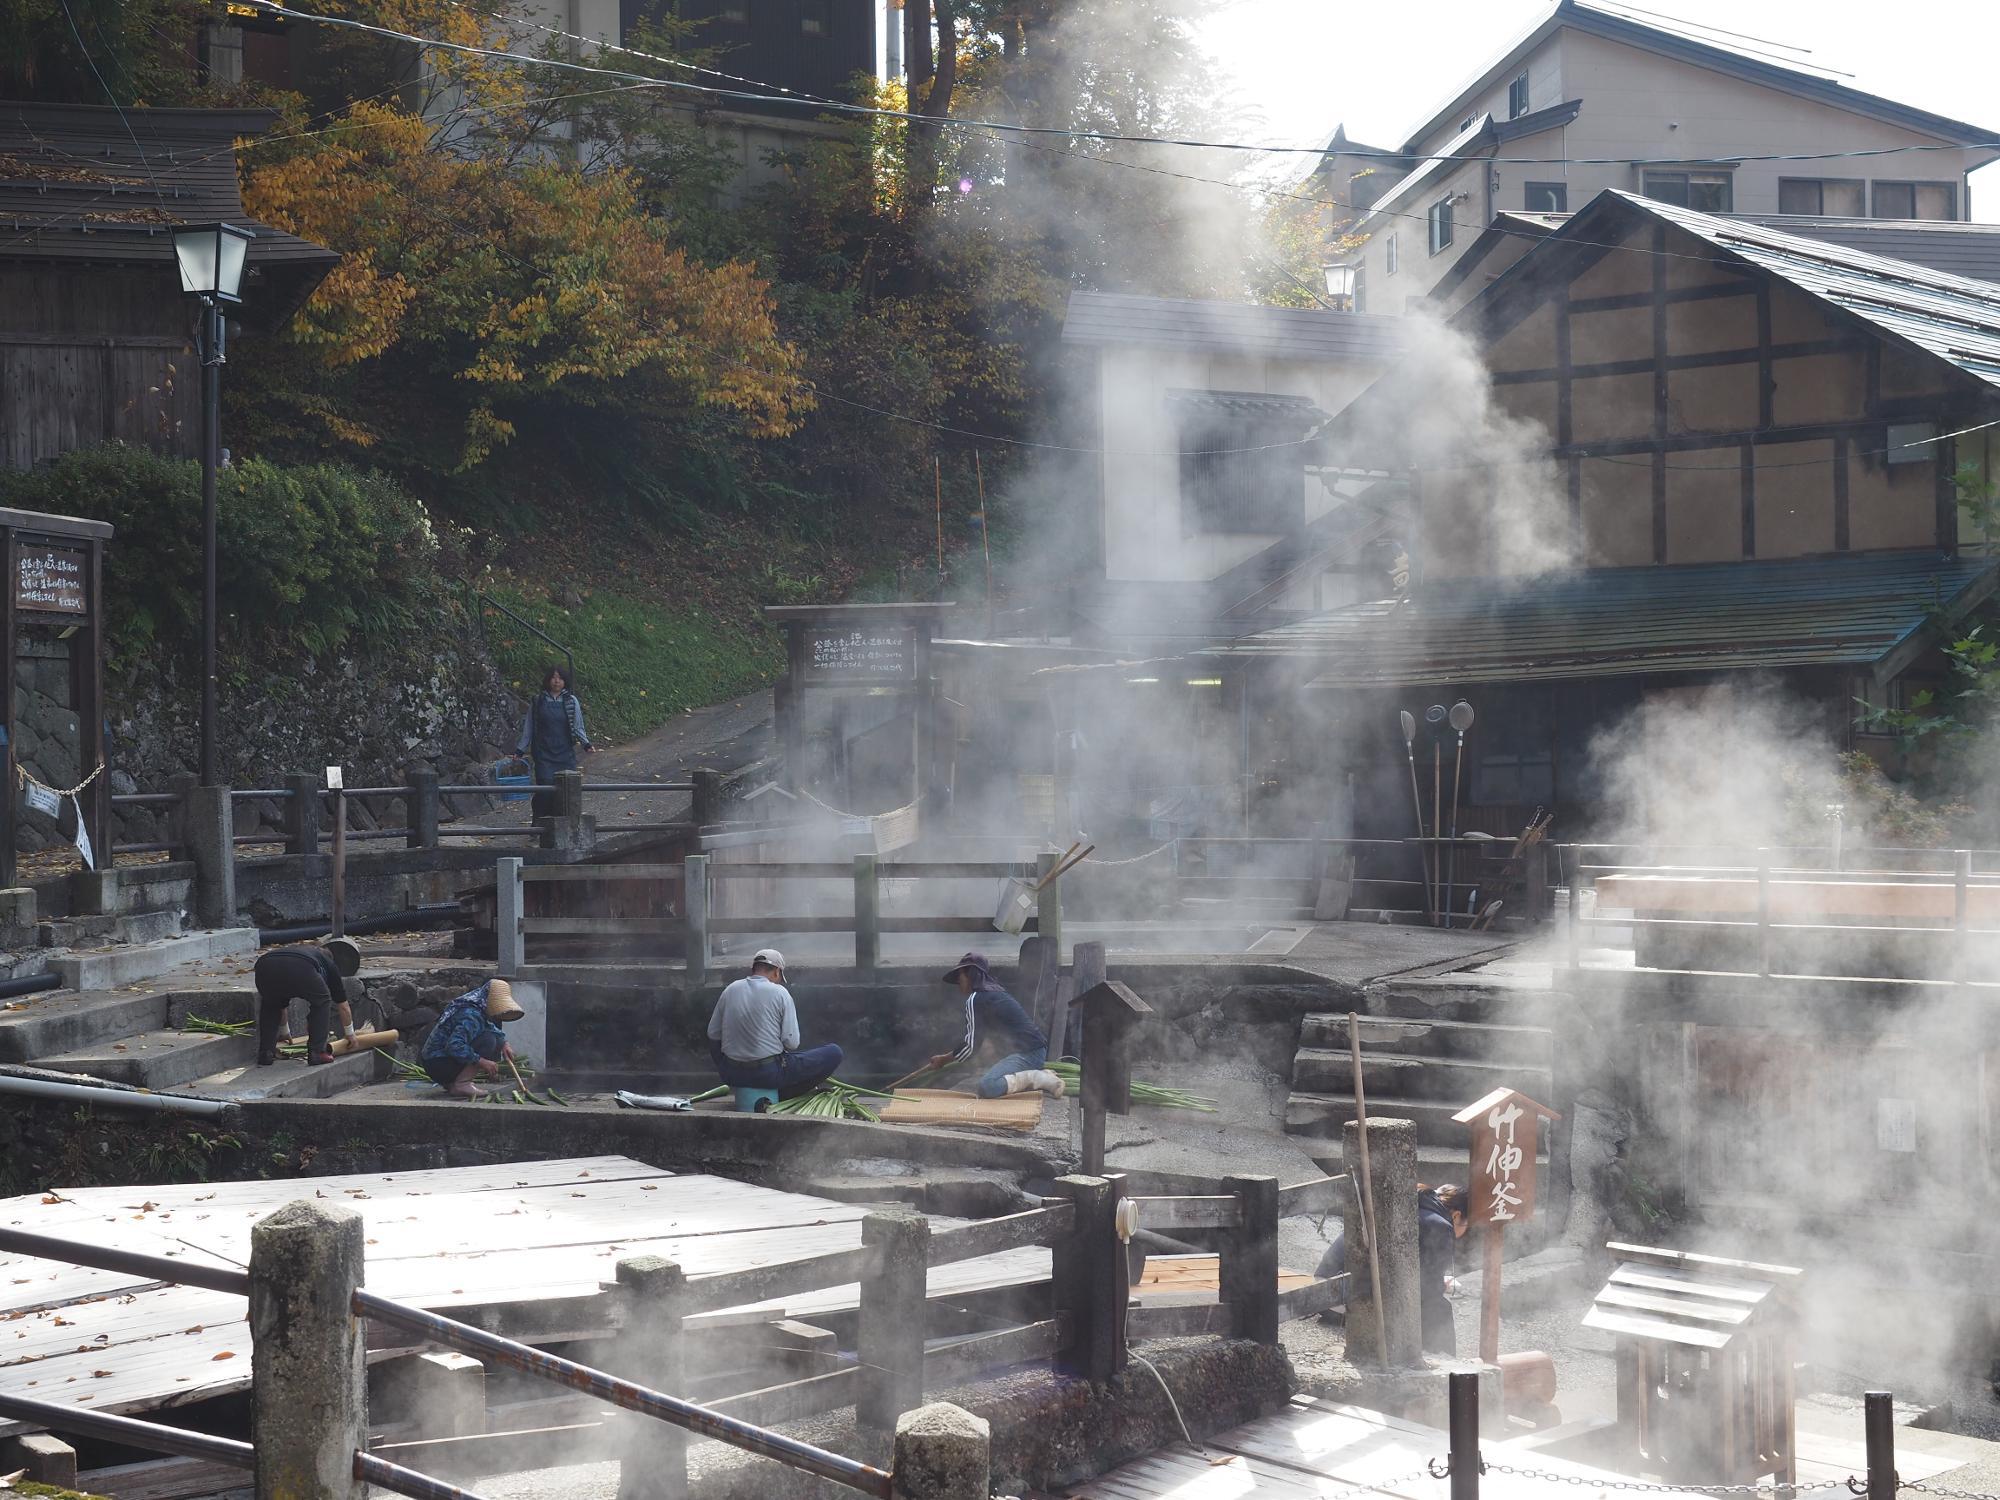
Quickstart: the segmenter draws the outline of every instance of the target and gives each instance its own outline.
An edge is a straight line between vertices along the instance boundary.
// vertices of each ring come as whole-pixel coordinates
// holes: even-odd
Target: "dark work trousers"
[[[712,1039],[709,1043],[712,1059],[723,1082],[730,1087],[768,1088],[777,1091],[782,1098],[792,1098],[812,1091],[837,1071],[843,1059],[842,1048],[833,1044],[782,1054],[755,1062],[746,1062],[733,1059],[723,1052],[720,1043]]]
[[[258,998],[257,1047],[259,1064],[271,1064],[276,1058],[279,1038],[284,1029],[287,1010],[292,1000],[304,1000],[308,1005],[307,1058],[327,1054],[330,1013],[334,999],[317,964],[300,952],[281,950],[265,953],[255,964],[254,979]]]
[[[551,762],[538,759],[533,762],[535,785],[552,785],[558,772],[579,770],[578,762],[573,755],[564,762]],[[555,816],[557,811],[556,795],[553,791],[533,793],[531,815],[536,820]]]

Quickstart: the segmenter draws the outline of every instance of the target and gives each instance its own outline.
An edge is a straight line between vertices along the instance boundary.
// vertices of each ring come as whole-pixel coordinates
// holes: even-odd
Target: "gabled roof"
[[[0,104],[0,259],[85,264],[156,266],[173,275],[171,231],[176,225],[224,220],[254,231],[246,262],[251,283],[243,311],[255,321],[282,321],[340,259],[337,253],[249,218],[244,212],[234,142],[266,132],[277,119],[272,110],[132,109],[6,101]],[[260,296],[259,279],[270,289]]]
[[[1914,551],[1716,564],[1588,569],[1536,579],[1453,579],[1408,598],[1359,604],[1240,639],[1200,654],[1232,659],[1292,659],[1307,664],[1317,682],[1346,686],[1439,685],[1727,670],[1841,666],[1871,669],[1883,681],[1902,670],[1922,644],[1921,629],[1934,610],[1959,616],[1993,592],[2000,561]]]
[[[1582,100],[1571,100],[1506,121],[1497,121],[1489,114],[1482,114],[1436,153],[1395,183],[1371,206],[1370,214],[1386,210],[1389,205],[1412,197],[1423,184],[1451,175],[1462,165],[1464,158],[1500,148],[1507,143],[1573,123],[1582,109]]]
[[[1730,215],[1731,219],[1755,224],[1808,239],[1834,244],[1980,281],[2000,282],[2000,224],[1926,220],[1895,220],[1785,215]]]
[[[1449,101],[1412,133],[1403,149],[1408,154],[1418,153],[1425,138],[1465,108],[1468,97],[1489,87],[1564,26],[1662,55],[1950,141],[1970,145],[2000,141],[2000,130],[1987,129],[1862,91],[1799,70],[1760,60],[1735,51],[1568,0],[1559,0],[1550,14],[1513,44],[1502,56],[1456,91]]]
[[[1148,345],[1203,351],[1258,354],[1297,361],[1390,360],[1401,351],[1408,332],[1399,318],[1367,314],[1089,292],[1071,293],[1062,334],[1065,343],[1100,345]]]

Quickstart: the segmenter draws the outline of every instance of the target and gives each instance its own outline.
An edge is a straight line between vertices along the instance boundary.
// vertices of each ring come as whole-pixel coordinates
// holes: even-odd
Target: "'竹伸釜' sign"
[[[15,607],[21,610],[78,615],[87,614],[89,607],[85,575],[87,555],[83,550],[53,546],[24,544],[18,549],[14,599]]]
[[[1468,1177],[1469,1217],[1471,1224],[1501,1226],[1525,1220],[1532,1214],[1536,1196],[1536,1157],[1541,1120],[1561,1117],[1519,1092],[1502,1087],[1459,1112],[1453,1119],[1471,1128],[1470,1168]]]

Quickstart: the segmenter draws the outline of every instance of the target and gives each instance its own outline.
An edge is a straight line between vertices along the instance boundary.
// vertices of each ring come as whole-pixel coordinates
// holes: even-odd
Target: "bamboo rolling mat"
[[[1142,1299],[1187,1293],[1213,1296],[1219,1293],[1219,1257],[1215,1255],[1148,1255],[1141,1281],[1132,1289],[1133,1295]],[[1278,1288],[1281,1293],[1312,1283],[1316,1279],[1312,1275],[1281,1269],[1278,1274]]]
[[[1039,1127],[1045,1096],[1038,1091],[988,1100],[953,1090],[901,1089],[879,1110],[879,1117],[884,1123],[973,1125],[1029,1132]]]

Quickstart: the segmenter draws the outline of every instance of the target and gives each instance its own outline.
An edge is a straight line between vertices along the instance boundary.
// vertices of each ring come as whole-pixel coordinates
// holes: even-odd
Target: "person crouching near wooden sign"
[[[451,1000],[426,1037],[421,1054],[422,1065],[431,1079],[455,1098],[477,1098],[485,1095],[475,1079],[497,1075],[502,1060],[511,1061],[515,1055],[501,1028],[503,1024],[523,1018],[524,1013],[506,980],[496,978]]]

